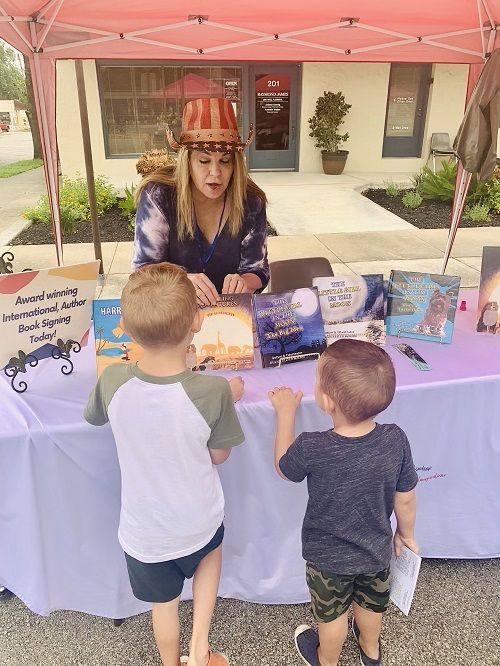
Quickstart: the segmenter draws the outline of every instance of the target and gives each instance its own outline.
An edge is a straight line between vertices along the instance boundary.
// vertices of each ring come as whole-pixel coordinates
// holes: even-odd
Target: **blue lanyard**
[[[213,255],[220,235],[226,205],[227,193],[227,189],[224,194],[224,199],[223,206],[219,221],[217,233],[208,248],[206,253],[204,252],[203,245],[202,236],[196,220],[196,215],[193,204],[193,217],[195,237],[197,243],[203,270],[205,273],[206,267]]]

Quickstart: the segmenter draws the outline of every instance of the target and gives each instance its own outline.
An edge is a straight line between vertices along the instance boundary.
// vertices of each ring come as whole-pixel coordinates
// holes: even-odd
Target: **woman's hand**
[[[199,305],[213,305],[219,300],[219,296],[215,287],[209,278],[203,273],[192,273],[187,276],[192,282],[196,291],[197,301]]]
[[[223,283],[222,294],[247,293],[251,293],[251,291],[245,280],[241,275],[237,274],[228,274],[225,278]]]

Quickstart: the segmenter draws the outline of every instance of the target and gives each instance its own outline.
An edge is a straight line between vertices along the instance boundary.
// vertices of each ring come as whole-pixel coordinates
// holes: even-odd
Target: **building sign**
[[[391,76],[388,107],[387,114],[386,137],[412,137],[414,132],[415,116],[417,110],[417,101],[419,86],[419,73],[418,66],[409,65],[405,67],[398,67]]]
[[[233,101],[239,101],[240,97],[240,92],[239,94],[240,87],[240,83],[239,79],[225,79],[224,82],[224,98]]]
[[[283,74],[260,76],[255,83],[255,92],[256,96],[255,103],[256,133],[255,146],[256,150],[287,150],[289,141],[290,115],[290,76]]]

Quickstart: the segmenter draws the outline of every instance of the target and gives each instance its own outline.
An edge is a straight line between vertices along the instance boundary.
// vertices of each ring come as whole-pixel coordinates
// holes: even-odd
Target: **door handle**
[[[296,130],[295,126],[292,126],[291,129],[291,139],[294,140],[295,140],[295,130]]]

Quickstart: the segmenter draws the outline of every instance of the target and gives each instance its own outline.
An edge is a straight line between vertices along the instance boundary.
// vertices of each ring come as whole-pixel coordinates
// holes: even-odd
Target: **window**
[[[136,156],[147,150],[166,147],[165,129],[168,123],[178,139],[180,132],[182,111],[187,100],[203,97],[225,97],[232,100],[240,129],[242,124],[241,92],[242,68],[229,66],[155,65],[103,65],[98,65],[98,73],[107,157]]]

